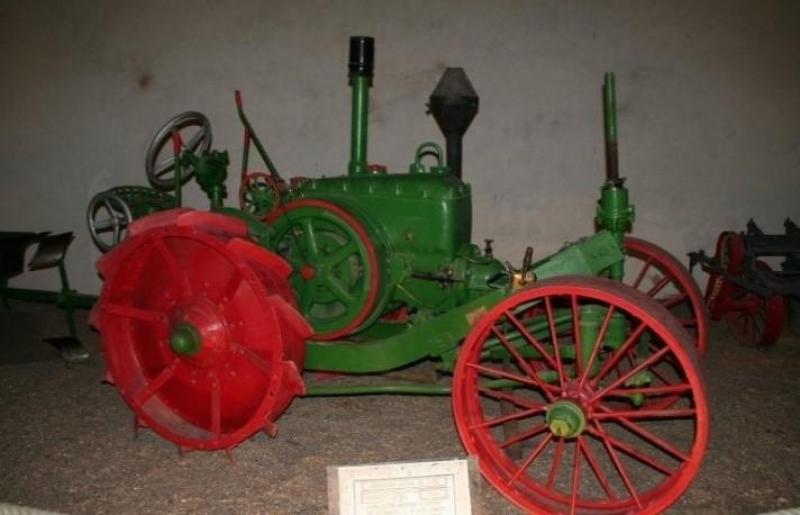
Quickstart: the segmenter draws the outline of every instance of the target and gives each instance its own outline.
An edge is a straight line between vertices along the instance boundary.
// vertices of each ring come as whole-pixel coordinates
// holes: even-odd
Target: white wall
[[[82,291],[96,291],[99,285],[92,265],[97,256],[84,226],[84,210],[93,193],[119,183],[145,184],[143,156],[153,132],[174,113],[190,109],[202,110],[212,119],[216,146],[232,151],[230,191],[236,190],[242,136],[233,105],[233,89],[242,88],[250,117],[284,175],[343,174],[348,157],[349,97],[345,67],[348,35],[363,34],[377,37],[377,62],[371,109],[370,160],[404,172],[419,141],[442,138],[423,105],[445,66],[464,66],[481,98],[481,110],[465,139],[465,177],[474,188],[474,239],[495,238],[497,255],[519,261],[526,244],[533,244],[540,256],[589,231],[604,167],[600,94],[603,71],[617,71],[621,164],[638,211],[636,233],[660,243],[681,257],[690,249],[711,248],[719,230],[741,228],[752,215],[768,230],[779,230],[783,217],[800,215],[800,2],[588,1],[413,2],[239,1],[60,2],[5,1],[0,7],[0,174],[0,227],[4,230],[73,230],[78,236],[68,259],[73,283]],[[56,278],[43,272],[18,279],[14,284],[54,287]],[[204,208],[202,195],[191,185],[189,201]]]

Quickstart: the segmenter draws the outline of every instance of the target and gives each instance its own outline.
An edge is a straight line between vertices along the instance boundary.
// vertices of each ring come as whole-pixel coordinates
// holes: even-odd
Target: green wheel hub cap
[[[579,436],[585,428],[586,424],[584,413],[578,405],[570,401],[562,400],[554,403],[549,407],[546,416],[546,422],[550,430],[555,436],[563,438],[573,438]]]
[[[198,330],[190,323],[183,322],[176,325],[171,334],[170,339],[170,346],[175,353],[182,355],[191,355],[195,354],[199,351],[202,344],[202,338]]]

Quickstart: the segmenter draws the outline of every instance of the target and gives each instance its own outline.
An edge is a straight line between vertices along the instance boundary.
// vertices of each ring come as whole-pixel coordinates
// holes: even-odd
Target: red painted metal
[[[455,368],[453,406],[456,427],[467,452],[477,456],[482,475],[497,489],[527,513],[662,513],[687,489],[699,469],[708,441],[709,415],[693,339],[661,304],[621,283],[593,277],[564,276],[538,282],[511,295],[483,316],[465,340]],[[585,363],[574,360],[573,334],[583,307],[605,310],[606,316]],[[579,407],[586,423],[583,431],[570,437],[559,437],[546,424],[546,412],[554,401],[568,401]],[[617,348],[600,345],[609,329],[609,311],[626,316],[629,335]],[[544,306],[551,335],[538,339],[525,329],[531,304]],[[504,346],[511,356],[515,369],[501,368],[486,348]],[[538,357],[526,357],[510,342],[513,338],[537,350]],[[508,436],[503,426],[512,419],[520,429]],[[646,394],[645,401],[637,407],[629,396],[633,394]],[[572,315],[572,323],[555,322],[554,316]],[[515,406],[512,413],[498,409],[501,401]],[[513,452],[520,445],[524,451],[518,459]],[[648,384],[630,385],[646,376]],[[558,375],[558,381],[544,379],[547,375]],[[492,382],[506,379],[504,386]]]
[[[717,299],[717,303],[733,336],[740,342],[749,345],[760,347],[774,346],[782,333],[786,318],[786,308],[784,296],[778,295],[765,297],[753,292],[746,292],[736,285],[726,281],[726,285],[722,290],[722,295]],[[755,264],[763,270],[772,270],[765,262],[758,260]]]
[[[747,292],[718,273],[710,272],[705,298],[712,317],[716,320],[725,319],[732,334],[739,342],[749,345],[764,347],[774,345],[782,333],[786,317],[785,299],[779,295],[764,297],[752,292]],[[724,272],[736,276],[742,272],[745,259],[744,239],[741,234],[730,231],[720,233],[717,241],[715,258]],[[764,270],[772,270],[765,262],[758,260],[755,265]]]
[[[652,297],[673,312],[687,330],[694,336],[696,349],[701,358],[707,350],[709,322],[707,309],[702,295],[696,283],[685,266],[668,251],[648,241],[633,237],[626,237],[623,242],[624,252],[631,262],[641,262],[640,273],[633,277],[626,277],[625,282]],[[649,283],[644,280],[648,270],[658,273],[658,279]],[[665,290],[673,292],[668,296],[658,294]]]
[[[148,427],[183,448],[209,450],[231,448],[260,430],[274,431],[274,421],[304,388],[301,375],[306,341],[312,330],[297,311],[288,278],[292,268],[281,258],[248,241],[246,223],[223,215],[185,209],[177,209],[151,215],[132,225],[130,238],[105,255],[97,265],[105,283],[99,300],[91,314],[91,324],[99,331],[110,378],[136,414],[137,424]],[[178,354],[170,347],[170,336],[177,325],[189,323],[199,332],[203,342],[195,354]]]
[[[744,241],[740,234],[730,231],[725,231],[719,235],[716,246],[715,258],[725,272],[734,275],[741,271],[745,256]],[[724,304],[720,299],[731,299],[733,286],[729,281],[725,281],[723,276],[712,272],[709,276],[705,295],[705,299],[711,315],[714,320],[720,320],[725,313]]]
[[[280,192],[285,189],[285,183],[272,175],[264,172],[252,172],[242,176],[240,183],[239,194],[239,208],[247,211],[247,201],[246,197],[248,189],[258,187],[266,186],[271,190],[273,199],[273,205],[272,210],[276,209],[280,203]],[[266,213],[261,216],[266,216],[270,213]]]
[[[370,280],[367,295],[362,307],[351,321],[342,328],[332,331],[314,334],[314,339],[323,340],[333,340],[354,333],[371,315],[377,302],[380,291],[380,268],[376,249],[365,227],[357,218],[341,207],[328,201],[313,199],[298,199],[282,205],[262,219],[265,223],[270,224],[280,217],[289,215],[294,210],[309,207],[313,207],[331,212],[350,226],[357,235],[365,251],[366,267],[369,271]]]

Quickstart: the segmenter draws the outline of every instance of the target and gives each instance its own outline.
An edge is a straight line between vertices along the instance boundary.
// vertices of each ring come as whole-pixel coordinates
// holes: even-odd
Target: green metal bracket
[[[514,291],[504,288],[492,291],[445,313],[415,325],[411,324],[403,332],[373,341],[346,341],[322,342],[310,341],[307,345],[305,368],[309,370],[319,370],[360,374],[386,372],[431,357],[445,359],[454,359],[455,355],[452,351],[469,332],[480,317]],[[538,279],[567,274],[595,275],[623,259],[620,248],[608,232],[602,231],[597,234],[583,239],[567,246],[552,256],[534,265],[533,270]]]

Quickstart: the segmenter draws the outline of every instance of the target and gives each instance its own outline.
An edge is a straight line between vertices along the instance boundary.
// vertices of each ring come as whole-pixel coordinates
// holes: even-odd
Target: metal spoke
[[[683,409],[676,409],[650,410],[646,409],[636,410],[612,411],[601,413],[594,413],[593,418],[598,420],[615,419],[620,418],[640,420],[641,419],[679,418],[693,417],[696,413],[696,410],[692,408],[685,408]]]
[[[582,347],[580,327],[580,321],[579,308],[577,298],[574,294],[570,296],[571,298],[571,305],[573,325],[573,341],[575,352],[576,378],[582,376],[583,364]]]
[[[167,381],[173,377],[177,370],[180,360],[181,359],[176,358],[168,365],[143,389],[134,397],[132,404],[137,407],[140,407],[158,391]]]
[[[303,238],[308,258],[310,259],[319,255],[319,251],[315,231],[312,220],[309,218],[303,218],[300,223],[303,234]]]
[[[498,448],[504,449],[523,441],[534,437],[548,430],[548,425],[543,423],[511,437],[498,444]],[[552,436],[552,432],[548,434]]]
[[[102,305],[102,309],[104,313],[147,322],[160,323],[166,325],[167,320],[159,311],[137,308],[131,306],[109,302],[104,302]]]
[[[242,354],[246,360],[268,378],[272,376],[269,365],[262,358],[249,348],[243,346],[236,342],[231,343],[231,347]]]
[[[324,285],[333,293],[335,297],[347,306],[351,306],[355,304],[357,300],[346,288],[339,279],[331,275],[329,275],[324,278]]]
[[[533,462],[541,453],[553,437],[552,433],[548,433],[544,439],[537,446],[530,454],[524,462],[507,482],[507,485],[511,485]]]
[[[679,293],[679,294],[660,300],[661,304],[666,308],[669,309],[679,304],[688,298],[688,294],[684,293]]]
[[[649,466],[655,470],[667,476],[671,476],[674,471],[660,463],[650,456],[628,444],[617,439],[602,430],[598,424],[597,429],[587,429],[588,433],[605,441],[612,446],[628,455]]]
[[[586,441],[584,436],[580,436],[578,439],[578,444],[581,448],[586,459],[599,482],[606,494],[609,500],[615,500],[616,498],[610,485],[609,481],[592,450],[590,446]]]
[[[332,253],[322,258],[320,261],[330,267],[332,267],[337,265],[346,259],[354,255],[358,255],[358,246],[354,243],[350,242],[337,249]]]
[[[580,489],[580,460],[581,452],[580,439],[579,443],[575,446],[573,464],[572,491],[570,506],[570,514],[574,515],[576,511],[578,498]]]
[[[536,382],[541,384],[541,381],[537,373],[533,370],[528,362],[522,357],[518,351],[496,327],[497,326],[492,326],[492,331],[501,343],[515,359],[522,370],[524,372]],[[542,385],[542,389],[545,395],[549,400],[553,400],[553,395]]]
[[[670,278],[668,276],[664,275],[651,289],[646,292],[646,295],[653,297],[666,286],[670,282]]]
[[[602,347],[602,342],[605,337],[610,321],[615,309],[615,305],[610,305],[601,325],[600,329],[593,345],[592,353],[591,354],[584,370],[580,377],[580,380],[578,386],[578,390],[582,389],[585,383],[597,357]]]
[[[547,490],[551,489],[557,477],[559,469],[565,446],[565,439],[559,438],[557,441],[551,466],[546,485]]]
[[[688,461],[689,456],[678,449],[668,442],[654,434],[650,431],[631,421],[626,418],[614,419],[628,430],[645,440],[667,452],[675,457],[684,461]]]
[[[546,408],[546,406],[537,402],[519,397],[506,391],[500,391],[482,387],[478,387],[478,392],[491,398],[498,400],[506,401],[518,406],[529,409]]]
[[[637,492],[629,476],[620,460],[618,455],[608,440],[601,438],[601,441],[605,447],[608,454],[614,464],[619,475],[631,496],[634,500],[638,508],[642,509],[642,504],[638,497]],[[596,428],[600,429],[599,423],[595,422]]]
[[[632,332],[628,338],[607,361],[603,367],[592,382],[597,385],[602,378],[610,372],[621,358],[626,354],[628,350],[642,334],[646,328],[646,324],[644,322],[640,322],[636,329]]]
[[[189,295],[192,291],[190,283],[185,273],[179,265],[175,256],[167,247],[163,240],[159,238],[153,240],[153,244],[158,254],[161,258],[167,270],[172,277],[181,279],[178,281],[170,281],[177,291],[180,296]]]
[[[646,260],[646,261],[636,278],[632,284],[633,289],[638,289],[638,288],[645,276],[647,272],[652,265],[653,258],[651,257]]]
[[[665,347],[650,356],[637,366],[626,372],[604,389],[596,393],[589,401],[589,403],[593,402],[605,396],[608,392],[617,388],[630,378],[644,369],[654,364],[667,354],[670,350],[669,347]]]
[[[113,228],[116,224],[117,217],[112,215],[112,218],[100,221],[95,221],[94,224],[95,229],[98,233],[106,231]]]
[[[505,316],[515,327],[526,340],[537,350],[553,369],[559,371],[558,366],[553,359],[547,352],[544,347],[527,329],[510,311],[505,311]]]
[[[692,390],[691,384],[686,383],[681,383],[677,384],[670,384],[662,386],[652,386],[614,389],[614,390],[608,392],[608,396],[628,397],[633,394],[654,395],[663,395],[684,393]]]
[[[473,363],[468,363],[467,366],[474,369],[480,373],[496,378],[509,379],[516,382],[533,386],[538,388],[539,383],[525,377],[502,370]]]
[[[219,291],[219,293],[214,300],[216,302],[224,302],[233,298],[239,289],[245,277],[236,269],[227,282]]]
[[[474,429],[486,427],[493,427],[511,421],[530,417],[543,412],[547,409],[543,406],[513,413],[504,416],[494,417],[481,423],[475,424],[470,426],[469,429]]]
[[[307,283],[300,294],[300,309],[302,313],[307,313],[312,305],[318,288],[318,284],[316,281],[312,281]]]

